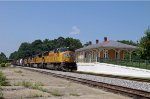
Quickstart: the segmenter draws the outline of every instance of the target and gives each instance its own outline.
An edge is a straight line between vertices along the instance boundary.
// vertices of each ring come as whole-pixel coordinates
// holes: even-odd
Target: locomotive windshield
[[[75,51],[73,49],[67,48],[60,48],[59,51],[62,52],[71,51]]]

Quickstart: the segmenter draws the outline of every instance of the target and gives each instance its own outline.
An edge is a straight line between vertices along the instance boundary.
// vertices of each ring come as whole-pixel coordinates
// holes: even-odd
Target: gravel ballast
[[[44,71],[52,73],[64,75],[69,76],[80,78],[89,80],[93,81],[100,82],[104,83],[109,84],[120,86],[121,86],[134,89],[145,91],[150,92],[150,83],[146,82],[143,82],[128,80],[116,78],[112,78],[106,77],[97,76],[86,74],[80,74],[68,72],[56,71],[42,69],[42,71]],[[31,69],[35,69],[37,68],[33,68]],[[27,68],[29,67],[24,67]]]

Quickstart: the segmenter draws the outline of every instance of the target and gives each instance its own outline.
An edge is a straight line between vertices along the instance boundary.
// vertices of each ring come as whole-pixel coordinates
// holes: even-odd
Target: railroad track
[[[133,77],[127,76],[129,77],[125,76],[114,75],[106,74],[101,74],[95,73],[85,72],[79,71],[75,71],[75,73],[82,74],[87,74],[92,75],[105,77],[116,78],[128,80],[137,81],[142,82],[146,82],[150,83],[150,79],[144,78]]]
[[[144,82],[133,81],[130,79],[131,80],[126,80],[127,85],[128,85],[128,82],[134,83],[130,85],[132,85],[134,86],[134,87],[130,86],[128,86],[122,85],[118,83],[114,84],[114,82],[108,80],[108,83],[106,82],[108,78],[109,79],[119,80],[119,78],[113,78],[105,77],[105,79],[98,76],[95,77],[95,75],[86,74],[82,73],[79,73],[75,72],[77,73],[66,72],[56,71],[41,69],[25,67],[21,67],[23,68],[31,71],[34,71],[46,74],[51,75],[55,77],[64,78],[68,80],[72,80],[72,81],[88,85],[88,86],[92,86],[94,87],[103,89],[107,91],[115,93],[124,95],[132,97],[135,99],[150,99],[150,83]],[[137,87],[137,86],[139,83],[139,87],[143,86],[145,88],[141,88],[141,89]],[[97,80],[92,80],[87,78],[89,77],[89,78],[91,77],[95,79]],[[103,81],[99,81],[96,79],[97,77]],[[88,77],[82,77],[86,75]],[[137,88],[133,88],[135,87],[134,85],[136,85],[136,86]],[[124,79],[120,79],[120,81],[122,80]],[[77,76],[72,76],[75,75]],[[136,84],[135,83],[137,83],[137,85]]]

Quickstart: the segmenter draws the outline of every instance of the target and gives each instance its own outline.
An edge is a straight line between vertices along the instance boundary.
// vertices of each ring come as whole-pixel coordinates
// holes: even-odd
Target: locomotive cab
[[[62,64],[64,68],[65,67],[67,69],[72,71],[73,70],[77,70],[77,66],[75,60],[75,53],[72,49],[66,48],[59,48],[58,50],[57,48],[57,53],[59,53],[60,60],[61,62],[61,66]]]

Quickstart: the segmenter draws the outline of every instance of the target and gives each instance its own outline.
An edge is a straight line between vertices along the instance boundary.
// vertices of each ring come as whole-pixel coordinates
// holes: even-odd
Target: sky
[[[72,37],[80,40],[83,44],[91,40],[94,45],[96,39],[102,42],[104,37],[108,37],[108,40],[130,40],[137,41],[144,36],[144,32],[150,25],[150,1],[54,1],[4,1],[0,1],[0,52],[4,52],[8,58],[11,52],[17,51],[21,43],[26,42],[32,43],[35,40],[39,39],[43,40],[47,38],[52,40],[61,36],[66,38],[67,37]]]

